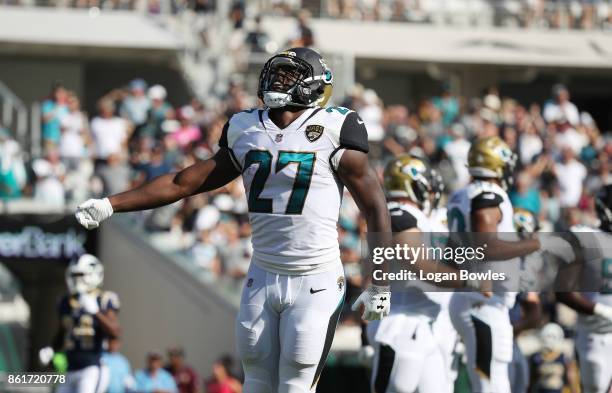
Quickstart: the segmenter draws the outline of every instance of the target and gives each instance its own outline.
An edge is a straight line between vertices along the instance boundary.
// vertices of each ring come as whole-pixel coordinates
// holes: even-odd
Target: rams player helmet
[[[383,176],[385,192],[388,198],[407,198],[427,212],[430,209],[433,195],[431,171],[427,164],[422,160],[410,155],[402,155],[389,162],[385,168]]]
[[[513,174],[516,163],[516,156],[505,142],[496,136],[477,139],[470,148],[468,155],[468,169],[471,176],[477,178],[488,178],[500,180],[502,187],[506,189],[510,187],[513,183]]]
[[[267,61],[260,74],[258,96],[268,108],[278,108],[287,106],[306,107],[324,106],[331,96],[333,87],[333,75],[320,53],[308,48],[291,48],[274,56]]]
[[[98,258],[90,254],[84,254],[77,259],[71,262],[66,271],[65,276],[68,288],[71,294],[78,294],[90,292],[98,288],[102,285],[104,274],[104,269],[102,264]]]

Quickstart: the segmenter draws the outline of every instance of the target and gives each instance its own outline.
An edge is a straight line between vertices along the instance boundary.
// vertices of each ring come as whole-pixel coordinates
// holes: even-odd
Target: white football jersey
[[[391,298],[391,313],[415,314],[427,317],[432,320],[437,318],[441,308],[439,304],[426,292],[438,290],[433,284],[423,281],[408,281],[398,288],[396,283],[392,283],[393,296]],[[393,233],[398,233],[416,228],[421,232],[423,245],[428,248],[431,244],[431,233],[432,229],[429,217],[416,206],[409,204],[401,204],[397,202],[389,202],[388,207],[390,215]],[[401,263],[396,265],[391,268],[405,268]]]
[[[582,275],[583,279],[582,288],[589,288],[593,287],[593,283],[598,283],[600,287],[598,292],[582,292],[582,295],[586,297],[595,303],[602,303],[612,307],[612,249],[609,244],[612,244],[612,235],[608,233],[596,229],[583,226],[576,226],[569,229],[576,234],[581,246],[586,270]],[[598,333],[612,333],[612,322],[608,321],[596,316],[590,315],[579,314],[578,320],[578,324],[591,332]]]
[[[445,247],[448,242],[447,208],[443,207],[439,207],[429,213],[431,233],[431,245],[435,247]],[[446,290],[437,287],[437,290],[426,293],[430,298],[441,306],[443,311],[447,310],[450,302],[450,299],[453,293],[450,289]]]
[[[229,149],[235,165],[241,171],[248,202],[249,214],[252,229],[253,261],[264,269],[284,273],[312,273],[321,271],[337,262],[340,256],[337,234],[337,227],[343,187],[335,173],[345,148],[368,152],[367,133],[362,121],[355,112],[339,107],[308,109],[282,131],[270,120],[267,109],[252,109],[235,114],[226,125],[219,143],[220,147]]]
[[[497,233],[503,234],[503,239],[509,241],[518,240],[513,222],[513,207],[505,190],[496,183],[476,180],[472,182],[465,187],[454,192],[449,199],[447,208],[449,232],[473,232],[473,227],[471,221],[471,215],[473,207],[491,207],[498,206],[501,211],[502,218],[497,227]],[[510,308],[514,305],[516,294],[519,285],[520,257],[505,261],[496,261],[484,263],[472,262],[466,262],[461,267],[472,271],[505,273],[506,281],[493,281],[493,292]]]

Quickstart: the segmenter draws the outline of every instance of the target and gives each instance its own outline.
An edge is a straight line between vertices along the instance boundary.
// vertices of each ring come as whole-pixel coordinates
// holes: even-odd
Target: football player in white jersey
[[[247,195],[254,253],[246,279],[236,323],[237,345],[245,373],[244,393],[301,393],[314,392],[330,347],[344,297],[345,283],[337,236],[337,223],[343,187],[347,187],[366,219],[369,232],[390,233],[390,221],[382,189],[375,173],[368,164],[367,130],[356,112],[340,107],[323,108],[331,93],[334,76],[317,51],[306,48],[293,48],[273,56],[265,65],[260,76],[258,95],[265,105],[265,109],[252,109],[235,114],[224,127],[216,155],[179,172],[162,176],[134,190],[97,200],[90,200],[79,206],[76,217],[85,227],[94,228],[113,213],[155,208],[198,193],[215,190],[241,175]],[[388,283],[372,279],[353,307],[363,307],[363,319],[380,319],[389,312],[390,295]]]
[[[580,244],[585,271],[582,275],[583,282],[581,287],[589,290],[593,289],[593,283],[600,287],[598,292],[563,292],[557,293],[557,299],[577,311],[579,315],[577,327],[576,348],[580,370],[581,385],[583,393],[609,393],[612,389],[612,245],[612,185],[607,185],[600,196],[596,201],[597,214],[600,221],[600,229],[588,228],[583,226],[570,228],[576,235]]]
[[[393,286],[394,291],[389,318],[367,324],[368,340],[375,348],[371,386],[373,391],[380,393],[408,393],[418,391],[422,393],[437,393],[452,392],[453,385],[450,379],[450,361],[446,355],[447,349],[445,343],[437,337],[433,326],[444,311],[436,296],[435,288],[432,284],[423,282],[407,282]],[[423,160],[409,155],[403,155],[389,162],[384,171],[384,183],[395,241],[399,244],[417,247],[431,244],[432,221],[428,215],[434,198],[433,177],[432,171]],[[456,269],[421,258],[412,266],[417,270],[442,273],[457,273]],[[462,286],[466,283],[446,281],[443,286]],[[438,329],[443,329],[443,323]]]
[[[512,357],[512,331],[508,311],[514,304],[519,276],[519,262],[518,257],[529,254],[541,248],[553,247],[554,241],[543,242],[536,238],[519,239],[514,235],[513,209],[505,189],[510,185],[516,157],[506,143],[496,136],[479,139],[473,143],[468,154],[468,168],[472,178],[468,186],[453,193],[447,203],[449,232],[478,232],[478,243],[487,244],[485,252],[487,263],[467,264],[466,268],[472,271],[487,270],[506,273],[506,281],[492,281],[492,293],[458,292],[453,294],[450,304],[450,311],[452,323],[464,342],[467,354],[467,366],[473,393],[509,393],[508,365]]]
[[[449,307],[452,292],[439,290],[435,291],[427,292],[427,295],[440,306],[440,311],[432,326],[434,335],[441,348],[448,374],[449,391],[453,391],[456,378],[457,378],[459,357],[456,351],[458,340],[458,335],[450,320]],[[432,208],[429,214],[431,235],[431,244],[435,247],[445,247],[448,241],[447,208],[440,203],[444,192],[444,185],[443,180],[439,172],[432,168]]]

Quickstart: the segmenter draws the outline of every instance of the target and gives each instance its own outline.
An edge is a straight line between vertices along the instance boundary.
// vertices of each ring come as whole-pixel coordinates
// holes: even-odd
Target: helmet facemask
[[[306,107],[313,107],[319,105],[324,105],[329,97],[326,88],[328,84],[331,89],[332,73],[326,69],[323,75],[315,76],[313,68],[310,64],[302,59],[284,54],[280,54],[271,58],[264,66],[260,76],[258,96],[268,108],[279,108],[287,106]]]

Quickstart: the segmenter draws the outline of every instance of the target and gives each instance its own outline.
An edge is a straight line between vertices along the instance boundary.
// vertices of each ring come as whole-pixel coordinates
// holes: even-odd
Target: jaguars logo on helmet
[[[385,168],[384,173],[384,186],[387,197],[392,198],[403,197],[408,198],[419,206],[424,210],[428,210],[431,206],[432,191],[432,185],[431,172],[427,165],[424,161],[409,155],[402,155],[389,162]]]
[[[516,162],[516,156],[505,142],[496,136],[478,139],[472,145],[468,153],[468,169],[470,174],[476,178],[490,178],[499,179],[503,188],[507,190],[513,183],[513,174]]]
[[[526,209],[520,208],[514,208],[513,221],[516,230],[520,233],[528,234],[536,232],[539,228],[537,217],[530,211]]]
[[[293,48],[279,53],[268,60],[264,66],[260,75],[259,82],[258,96],[268,108],[278,108],[287,106],[306,107],[324,106],[331,96],[333,85],[333,74],[320,54],[310,48]]]

